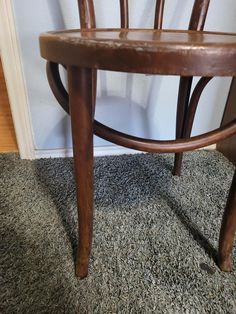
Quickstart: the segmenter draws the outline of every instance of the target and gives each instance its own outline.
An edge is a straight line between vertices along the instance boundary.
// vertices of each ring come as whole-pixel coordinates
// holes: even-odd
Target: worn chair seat
[[[93,30],[70,30],[59,32],[50,32],[41,35],[40,39],[41,53],[42,57],[53,62],[69,65],[74,65],[107,70],[156,74],[191,76],[236,76],[236,34],[211,32],[164,30],[138,29],[95,29]]]

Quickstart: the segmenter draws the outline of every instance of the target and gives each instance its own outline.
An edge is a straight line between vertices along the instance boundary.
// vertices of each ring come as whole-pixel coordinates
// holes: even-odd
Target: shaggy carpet
[[[72,159],[44,159],[32,161],[20,160],[17,154],[0,154],[1,253],[1,313],[33,313],[69,313],[190,313],[226,313],[231,314],[236,313],[236,272],[226,273],[220,272],[215,263],[217,245],[221,219],[234,168],[222,155],[216,152],[199,151],[185,155],[182,177],[172,177],[173,155],[142,154],[95,158],[95,202],[94,239],[89,276],[83,280],[78,280],[74,274],[74,260],[77,238],[77,218]],[[236,257],[234,252],[234,264],[236,264]]]

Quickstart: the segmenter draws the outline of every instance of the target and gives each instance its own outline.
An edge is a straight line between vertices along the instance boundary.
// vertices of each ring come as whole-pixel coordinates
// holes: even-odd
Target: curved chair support
[[[180,77],[179,86],[176,117],[176,139],[184,138],[183,137],[183,133],[184,123],[186,119],[187,112],[189,101],[191,90],[193,77]],[[173,174],[174,175],[180,176],[183,157],[183,153],[176,153],[175,156]]]
[[[236,132],[236,119],[224,127],[201,135],[190,138],[186,142],[186,138],[190,137],[195,114],[200,97],[205,87],[212,77],[202,77],[197,84],[192,94],[187,114],[187,118],[184,125],[184,138],[176,140],[172,140],[166,141],[145,139],[129,135],[110,128],[95,120],[94,121],[94,133],[99,136],[118,145],[122,145],[126,147],[142,151],[161,153],[175,153],[187,151],[195,149],[212,144],[216,142],[231,136]],[[50,86],[55,97],[63,109],[69,114],[69,97],[67,92],[64,87],[60,77],[59,66],[57,63],[47,62],[47,75]]]
[[[200,98],[202,93],[204,89],[208,83],[213,77],[202,77],[197,84],[194,89],[191,97],[189,102],[191,84],[192,86],[192,78],[186,77],[181,77],[179,91],[178,103],[177,108],[176,132],[176,139],[183,138],[188,138],[190,137],[195,115]],[[183,153],[177,153],[175,156],[175,160],[173,174],[179,176],[181,172],[182,161],[183,157]]]
[[[69,114],[69,97],[67,92],[61,80],[60,74],[59,71],[59,64],[53,62],[47,61],[46,69],[48,81],[51,89],[55,97],[63,109]]]
[[[187,112],[186,119],[184,123],[183,136],[184,138],[188,138],[190,137],[193,125],[194,119],[199,101],[203,91],[206,86],[211,80],[214,77],[202,77],[198,82],[194,89],[194,90],[190,99],[190,100]]]
[[[59,68],[59,64],[53,62],[47,61],[46,69],[48,81],[51,89],[55,97],[61,106],[65,111],[66,113],[70,114],[69,105],[69,96],[62,82],[60,75]],[[93,116],[94,118],[95,111],[96,97],[97,77],[97,71],[93,70],[92,78],[93,82],[92,81],[93,87]],[[61,65],[66,69],[67,69],[65,65]]]
[[[193,137],[189,139],[170,140],[166,141],[160,140],[153,140],[145,139],[133,136],[117,131],[102,124],[95,120],[94,121],[94,133],[99,136],[118,145],[124,146],[133,149],[149,152],[164,153],[168,153],[188,151],[203,147],[212,144],[229,137],[236,133],[236,119],[235,119],[225,126],[204,134]]]

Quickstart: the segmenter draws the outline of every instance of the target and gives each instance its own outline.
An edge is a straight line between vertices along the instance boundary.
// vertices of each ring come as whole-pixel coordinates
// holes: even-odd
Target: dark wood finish
[[[157,0],[156,3],[155,17],[154,24],[154,29],[162,29],[163,19],[164,8],[165,4],[165,0]]]
[[[179,89],[177,106],[176,123],[176,139],[178,139],[183,138],[183,134],[184,122],[185,122],[187,113],[189,100],[191,91],[192,81],[192,77],[182,77],[180,78]],[[175,156],[173,174],[176,175],[180,176],[181,172],[182,161],[183,157],[183,153],[176,153]]]
[[[97,89],[97,70],[94,70],[93,68],[92,73],[92,97],[93,101],[92,108],[92,114],[94,120],[95,112],[96,103]]]
[[[234,76],[236,65],[236,34],[230,34],[210,32],[185,31],[163,30],[137,30],[113,29],[99,30],[98,29],[85,31],[75,30],[44,33],[40,37],[40,45],[42,57],[56,63],[106,70],[127,72],[169,75],[194,76]]]
[[[194,3],[189,25],[189,30],[193,30],[202,31],[204,27],[207,15],[210,2],[210,0],[196,0]]]
[[[226,124],[234,118],[236,118],[236,79],[235,77],[232,81],[232,82],[225,108],[225,110],[222,121],[222,125]],[[218,143],[217,146],[217,150],[218,150],[224,154],[228,159],[236,165],[236,135]]]
[[[236,170],[234,176],[232,183],[227,202],[225,210],[223,217],[221,229],[220,233],[219,246],[219,266],[222,271],[231,271],[232,269],[232,257],[231,259],[233,245],[235,236],[236,228]]]
[[[189,101],[190,89],[192,84],[192,80],[187,78],[186,85],[188,84],[189,90],[189,94],[183,94],[182,89],[181,80],[180,83],[180,96],[184,97],[185,103],[182,102],[182,99],[180,99],[180,103],[177,112],[176,138],[189,138],[191,134],[193,124],[195,115],[200,98],[201,95],[205,87],[212,78],[213,77],[207,78],[202,77],[199,81],[194,90],[192,94],[190,102]],[[183,157],[183,152],[175,154],[174,169],[173,174],[180,176]],[[183,104],[183,108],[181,108],[181,104]]]
[[[78,0],[79,13],[80,17],[80,25],[81,29],[91,29],[96,27],[96,19],[95,14],[94,5],[92,0]],[[93,86],[92,90],[93,96],[93,118],[95,114],[96,99],[97,85],[97,72],[94,68],[93,70],[92,77],[92,82]]]
[[[120,12],[121,24],[121,28],[126,28],[126,30],[129,26],[129,17],[128,0],[120,0]]]
[[[193,77],[185,78],[181,77],[179,85],[179,93],[177,106],[176,125],[176,138],[178,139],[184,137],[184,124],[188,122],[186,118],[189,99],[191,90],[192,82]],[[189,30],[202,31],[204,28],[209,6],[210,0],[199,0],[194,2],[194,6],[193,7],[189,25]],[[173,174],[180,176],[181,172],[182,163],[183,157],[183,153],[176,153],[175,156]]]
[[[188,138],[190,137],[193,125],[194,119],[199,101],[202,93],[207,84],[211,81],[212,77],[202,77],[198,82],[196,86],[195,87],[190,100],[187,112],[183,130],[183,138]],[[217,142],[219,140],[218,138]]]
[[[138,150],[150,152],[156,152],[160,153],[165,152],[175,152],[191,150],[214,143],[230,136],[235,133],[236,129],[235,123],[236,119],[226,125],[226,128],[210,132],[202,136],[193,137],[188,141],[184,140],[172,141],[160,141],[143,139],[128,135],[128,136],[122,133],[107,127],[100,123],[94,120],[94,133],[99,136],[111,142]],[[213,77],[207,77],[205,78],[201,78],[197,84],[192,94],[186,114],[186,122],[184,126],[183,135],[185,139],[190,137],[197,106],[201,95],[205,87],[212,78]],[[60,80],[53,82],[49,81],[52,90],[58,101],[65,110],[67,112],[69,112],[69,105],[64,103],[68,100],[68,96],[64,88],[61,88],[61,81]],[[61,89],[62,95],[59,94]],[[58,85],[55,87],[57,81]]]
[[[123,133],[110,128],[94,120],[94,133],[98,136],[116,144],[119,145],[137,150],[149,152],[164,153],[168,153],[189,151],[209,145],[213,144],[222,139],[227,138],[231,136],[236,133],[236,118],[230,124],[221,128],[204,134],[193,137],[189,139],[183,138],[185,139],[162,141],[164,140],[155,140],[145,139],[129,135]]]
[[[208,10],[209,0],[196,0],[194,4],[188,31],[170,30],[161,30],[163,21],[164,1],[157,0],[154,25],[155,30],[139,29],[134,30],[129,29],[128,1],[120,0],[121,29],[96,29],[96,19],[92,0],[78,0],[82,30],[73,30],[45,33],[40,36],[41,56],[48,60],[47,68],[49,83],[54,94],[58,101],[65,110],[71,114],[74,157],[79,219],[79,242],[76,269],[77,275],[82,278],[87,275],[92,240],[93,214],[93,133],[114,143],[131,148],[152,152],[172,152],[179,153],[208,145],[231,136],[236,133],[236,118],[219,129],[194,137],[190,137],[195,114],[199,100],[203,90],[213,76],[236,76],[236,34],[209,32],[202,32]],[[131,136],[112,129],[94,120],[94,116],[96,92],[96,69],[136,73],[175,75],[181,76],[178,103],[176,140],[168,141],[158,141]],[[221,270],[230,270],[230,257],[235,229],[235,177],[234,177],[225,212],[221,230],[219,251]],[[61,82],[58,70],[58,64],[62,64],[68,69],[69,91],[69,97]],[[200,80],[191,94],[192,76],[202,76]],[[180,172],[181,157],[176,166],[176,173]],[[70,103],[70,110],[68,103],[68,98]]]
[[[95,12],[94,7],[93,0],[78,0],[78,4],[80,17],[80,24],[82,29],[88,29],[95,28],[96,26]]]
[[[83,68],[73,67],[68,67],[69,98],[72,128],[73,148],[74,156],[75,178],[76,179],[78,207],[79,227],[79,242],[76,266],[76,273],[78,277],[83,278],[87,276],[88,270],[89,258],[91,250],[92,241],[93,219],[93,129],[92,106],[92,70]]]
[[[69,97],[67,92],[62,83],[59,71],[59,66],[57,63],[49,62],[48,60],[46,67],[46,71],[49,84],[52,91],[54,95],[58,102],[65,111],[69,114]]]

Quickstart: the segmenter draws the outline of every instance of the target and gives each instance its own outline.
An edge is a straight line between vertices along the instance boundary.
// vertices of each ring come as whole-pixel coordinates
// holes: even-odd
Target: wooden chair
[[[120,0],[121,29],[96,29],[94,6],[92,0],[78,0],[81,25],[81,29],[45,33],[40,36],[40,42],[41,56],[47,60],[47,73],[50,86],[56,98],[65,111],[71,115],[75,172],[77,187],[78,213],[79,219],[79,240],[76,267],[76,273],[80,278],[87,277],[89,258],[91,250],[93,222],[93,134],[119,145],[147,152],[166,153],[175,153],[174,175],[179,175],[181,169],[182,153],[215,143],[236,133],[236,119],[222,128],[197,136],[190,138],[194,118],[200,96],[207,83],[215,76],[236,76],[236,34],[209,32],[204,32],[203,29],[208,10],[210,0],[195,0],[190,20],[188,31],[162,30],[162,23],[164,8],[164,0],[157,0],[155,14],[154,29],[129,29],[128,0]],[[176,140],[161,141],[145,139],[132,136],[119,132],[104,125],[94,119],[96,92],[96,73],[97,69],[125,72],[167,75],[180,75],[179,92],[177,106]],[[224,271],[231,271],[231,255],[236,227],[236,173],[233,180],[222,223],[219,244],[219,267]],[[68,75],[68,94],[63,86],[58,69],[59,63],[67,69]],[[193,76],[202,76],[191,94],[191,88]]]

